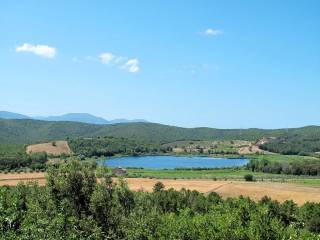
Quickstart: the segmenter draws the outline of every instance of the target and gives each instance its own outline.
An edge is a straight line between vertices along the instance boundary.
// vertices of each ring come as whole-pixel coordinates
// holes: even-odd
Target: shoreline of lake
[[[98,162],[99,165],[111,167],[123,167],[132,168],[155,169],[188,169],[221,168],[227,168],[242,167],[246,165],[250,160],[246,158],[220,158],[204,156],[197,156],[189,155],[185,156],[177,155],[145,155],[143,156],[127,156],[115,157],[107,158]]]

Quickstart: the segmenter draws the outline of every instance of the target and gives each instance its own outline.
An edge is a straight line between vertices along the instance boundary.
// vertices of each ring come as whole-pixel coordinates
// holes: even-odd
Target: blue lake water
[[[100,163],[103,165],[114,167],[130,167],[152,169],[164,169],[187,168],[218,168],[227,167],[242,166],[248,163],[248,160],[243,158],[235,159],[220,158],[200,157],[176,156],[141,156],[135,157],[132,156],[128,157],[123,157],[106,159]]]

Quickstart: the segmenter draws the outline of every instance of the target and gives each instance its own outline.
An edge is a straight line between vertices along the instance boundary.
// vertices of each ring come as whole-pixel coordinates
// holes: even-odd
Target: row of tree
[[[148,153],[164,153],[172,151],[172,148],[168,147],[162,147],[159,145],[137,141],[125,138],[114,137],[106,136],[107,137],[86,138],[82,138],[72,139],[68,141],[70,147],[73,152],[77,155],[82,155],[86,157],[90,157],[97,156],[95,157],[106,156],[112,156],[116,154],[121,154],[136,155]]]
[[[48,172],[47,186],[43,187],[35,185],[19,185],[15,187],[0,187],[0,234],[3,239],[190,239],[219,239],[238,240],[277,239],[319,239],[320,229],[320,203],[307,203],[299,208],[293,201],[287,201],[282,204],[267,197],[258,202],[243,197],[223,199],[215,193],[205,195],[198,192],[184,189],[177,191],[170,189],[166,190],[162,183],[157,183],[151,193],[141,191],[135,192],[131,191],[123,181],[113,183],[107,172],[103,172],[104,178],[97,184],[94,166],[73,161],[58,166],[51,166]]]
[[[312,160],[310,159],[292,161],[272,161],[265,159],[258,160],[254,159],[251,159],[249,163],[247,165],[247,169],[249,169],[254,172],[261,172],[279,174],[302,175],[316,176],[320,176],[320,161],[316,159]]]

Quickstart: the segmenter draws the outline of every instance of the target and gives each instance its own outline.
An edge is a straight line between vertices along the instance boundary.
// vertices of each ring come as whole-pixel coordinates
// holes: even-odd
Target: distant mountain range
[[[86,113],[70,113],[62,115],[54,116],[50,116],[44,117],[42,116],[32,117],[16,113],[5,111],[0,111],[0,119],[29,119],[47,121],[66,121],[77,122],[93,124],[110,124],[125,123],[146,122],[148,121],[141,119],[128,120],[126,119],[117,119],[111,120],[109,121],[101,117],[99,117]]]
[[[31,119],[31,118],[25,115],[20,114],[16,113],[9,112],[5,111],[0,111],[0,118],[5,119]]]

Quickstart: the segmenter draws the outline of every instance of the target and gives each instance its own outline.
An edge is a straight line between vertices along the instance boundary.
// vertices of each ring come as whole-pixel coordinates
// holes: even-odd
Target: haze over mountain
[[[30,119],[30,117],[28,117],[28,116],[16,113],[14,113],[6,111],[0,111],[0,118],[3,119]]]
[[[93,124],[111,124],[124,123],[143,122],[147,122],[146,120],[140,119],[126,120],[128,119],[117,119],[111,120],[109,121],[101,117],[98,117],[91,114],[85,113],[69,113],[61,115],[53,116],[40,116],[32,117],[16,113],[14,113],[6,111],[0,111],[0,118],[5,119],[30,119],[48,121],[66,121],[77,122]]]
[[[99,117],[86,113],[67,113],[67,114],[55,116],[41,117],[34,117],[34,119],[48,121],[66,121],[79,122],[95,124],[109,124],[109,120],[108,122],[106,119]]]

